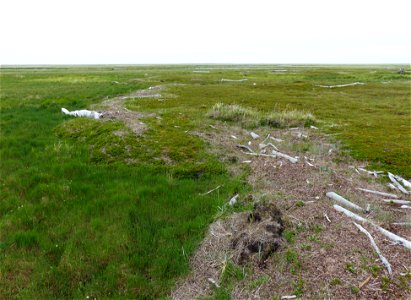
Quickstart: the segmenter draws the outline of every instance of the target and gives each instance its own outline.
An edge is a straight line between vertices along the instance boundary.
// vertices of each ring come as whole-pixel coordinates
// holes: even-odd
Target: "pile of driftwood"
[[[348,200],[334,192],[329,192],[325,195],[336,203],[333,206],[336,211],[340,212],[358,222],[363,224],[368,224],[375,228],[382,234],[388,238],[396,243],[401,245],[408,249],[411,249],[411,243],[410,241],[391,232],[383,228],[376,224],[371,220],[363,217],[356,213],[352,212],[352,210],[362,213],[369,213],[369,205],[367,205],[367,208],[363,208],[356,204]],[[371,235],[364,227],[357,223],[353,222],[356,227],[363,233],[368,237],[373,248],[379,257],[382,263],[386,267],[387,271],[390,276],[392,275],[392,269],[390,264],[386,258],[382,254],[375,241]],[[372,193],[381,196],[386,196],[388,195],[392,197],[397,195],[368,190],[364,189],[359,189],[359,190]],[[395,225],[407,225],[407,223],[395,223]],[[390,202],[394,200],[389,199]]]
[[[283,158],[293,163],[298,163],[298,157],[293,157],[289,155],[283,153],[279,151],[279,149],[269,140],[276,141],[281,141],[280,139],[274,138],[269,133],[263,142],[259,144],[259,152],[253,150],[250,146],[252,142],[249,142],[249,145],[245,145],[237,144],[237,148],[241,149],[243,153],[253,156],[259,156],[277,158]],[[252,131],[250,134],[253,139],[258,139],[260,136]],[[271,152],[267,150],[271,148]]]

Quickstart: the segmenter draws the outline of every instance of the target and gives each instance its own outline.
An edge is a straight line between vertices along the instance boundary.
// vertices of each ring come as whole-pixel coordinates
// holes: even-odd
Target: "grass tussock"
[[[310,126],[316,122],[315,117],[310,113],[302,111],[286,109],[279,111],[275,111],[268,113],[261,112],[246,108],[236,104],[231,104],[217,103],[212,108],[208,115],[210,117],[214,119],[225,121],[238,123],[244,127],[250,127],[267,126],[277,128],[304,126]]]

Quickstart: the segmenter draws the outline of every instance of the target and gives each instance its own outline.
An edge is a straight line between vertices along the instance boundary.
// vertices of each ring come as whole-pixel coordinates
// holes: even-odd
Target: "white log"
[[[328,86],[324,85],[317,85],[315,86],[326,88],[335,88],[351,86],[360,85],[364,85],[364,83],[360,82],[356,82],[347,84],[331,85]]]
[[[222,78],[221,81],[222,82],[241,82],[249,80],[247,79],[237,79],[239,80],[231,79],[226,79]]]
[[[260,137],[259,135],[253,132],[250,132],[250,136],[251,135],[253,139],[256,139]]]
[[[397,223],[392,223],[393,225],[402,226],[411,226],[411,222],[395,222]]]
[[[376,225],[374,225],[381,233],[390,239],[396,242],[409,249],[411,249],[411,242],[393,233],[392,233],[381,227]]]
[[[368,220],[340,206],[336,204],[333,205],[333,206],[335,210],[336,210],[343,213],[347,216],[360,222],[369,222]]]
[[[386,268],[390,276],[392,275],[392,269],[390,264],[386,258],[381,254],[380,249],[379,249],[370,233],[363,227],[360,225],[354,222],[354,225],[370,239],[371,244],[375,251],[378,255],[381,261]]]
[[[411,203],[411,201],[404,200],[390,199],[384,199],[383,201],[387,203],[401,204],[410,205]]]
[[[409,194],[409,192],[397,181],[392,173],[388,172],[388,176],[389,178],[392,182],[401,192],[405,194]]]
[[[288,296],[283,296],[282,295],[281,300],[288,299],[295,299],[296,297],[296,295],[292,295]]]
[[[278,151],[278,149],[275,145],[271,143],[266,143],[268,144],[260,144],[260,149],[263,149],[269,146],[270,146],[276,150]]]
[[[390,232],[379,226],[375,224],[371,221],[364,218],[336,204],[332,206],[334,207],[334,209],[345,214],[347,216],[351,218],[360,222],[369,223],[379,230],[381,233],[393,241],[398,242],[396,243],[400,244],[406,248],[411,249],[411,242],[395,234]]]
[[[234,139],[237,139],[237,137],[233,135],[230,136]]]
[[[397,190],[397,189],[392,183],[388,183],[388,186],[393,190]]]
[[[231,206],[235,205],[237,202],[237,200],[239,196],[239,194],[237,194],[230,199],[228,204]]]
[[[348,200],[337,194],[333,192],[329,192],[325,194],[327,195],[326,196],[335,201],[347,207],[360,211],[364,211],[364,209]]]
[[[374,194],[378,195],[383,196],[394,198],[398,198],[398,196],[394,194],[387,193],[371,190],[360,188],[356,188],[359,190],[365,192]]]
[[[251,153],[256,153],[248,146],[239,144],[235,146],[239,147],[238,148],[246,150],[250,152]]]
[[[298,161],[298,159],[282,153],[274,150],[272,150],[272,154],[286,159],[290,161],[292,163],[297,163]]]
[[[395,178],[403,184],[403,186],[409,188],[407,189],[411,189],[411,183],[403,178],[397,175],[394,175]]]
[[[84,110],[80,110],[72,111],[71,112],[64,108],[61,108],[61,110],[64,114],[69,115],[76,117],[83,117],[95,119],[99,119],[103,114],[95,111]]]
[[[272,137],[269,138],[277,142],[283,142],[283,140],[278,138]]]
[[[406,209],[411,209],[411,206],[406,205],[402,205],[401,208]]]

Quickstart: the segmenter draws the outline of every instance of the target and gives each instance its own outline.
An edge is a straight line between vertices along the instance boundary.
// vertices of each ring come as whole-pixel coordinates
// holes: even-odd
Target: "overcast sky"
[[[411,0],[392,0],[388,1],[372,0],[291,0],[274,1],[254,0],[250,1],[200,0],[116,0],[110,1],[98,0],[0,0],[0,64],[140,64],[163,63],[411,63],[411,28],[409,21]]]

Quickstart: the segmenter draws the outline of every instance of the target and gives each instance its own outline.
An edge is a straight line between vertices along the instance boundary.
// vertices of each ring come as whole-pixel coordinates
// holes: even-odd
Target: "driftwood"
[[[272,150],[272,154],[276,156],[278,156],[284,158],[288,160],[292,163],[297,163],[298,161],[298,159],[282,153],[274,150]]]
[[[392,183],[388,183],[388,187],[392,189],[393,190],[397,190],[397,189]]]
[[[326,88],[335,88],[351,86],[360,85],[364,85],[364,83],[360,82],[355,82],[353,83],[346,84],[332,85],[328,85],[330,86],[324,85],[317,85],[315,86]]]
[[[401,192],[405,194],[409,194],[409,192],[397,181],[392,173],[388,172],[388,176],[389,178],[392,182]]]
[[[96,111],[82,110],[69,111],[65,108],[61,108],[62,113],[64,113],[64,114],[76,117],[83,117],[95,119],[99,119],[103,114]]]
[[[394,194],[387,193],[371,190],[361,188],[357,188],[358,190],[369,193],[375,194],[380,196],[384,196],[394,198],[398,198],[398,196]]]
[[[283,140],[278,138],[272,137],[269,138],[277,142],[283,142]]]
[[[212,192],[219,189],[221,186],[220,184],[218,187],[217,185],[217,187],[213,189],[208,191],[208,192],[202,194],[200,195],[204,196],[211,193]]]
[[[231,207],[232,206],[236,204],[237,202],[237,200],[239,196],[239,194],[237,194],[231,198],[228,203]]]
[[[250,136],[251,135],[253,139],[256,139],[260,137],[259,135],[253,132],[250,132]]]
[[[392,269],[390,264],[386,258],[382,255],[379,249],[370,233],[363,227],[360,225],[354,222],[354,225],[370,239],[371,244],[375,251],[378,255],[381,261],[386,268],[390,276],[392,275]]]
[[[251,153],[255,153],[249,146],[245,145],[238,144],[235,146],[241,149],[249,151]]]
[[[392,223],[393,225],[402,226],[411,226],[411,222],[395,222],[397,223]]]
[[[243,82],[249,80],[247,79],[237,79],[239,80],[231,79],[226,79],[222,78],[221,81],[222,82]]]
[[[357,205],[353,203],[339,195],[333,192],[330,192],[326,193],[326,196],[335,201],[347,207],[360,211],[364,211],[364,209]]]
[[[278,151],[279,150],[275,145],[271,143],[266,143],[268,144],[261,143],[260,145],[259,143],[259,148],[262,149],[266,148],[266,147],[270,146],[276,150]]]
[[[397,175],[394,175],[395,178],[403,184],[403,186],[408,188],[411,189],[411,183],[403,178]]]
[[[411,206],[407,205],[401,205],[401,208],[406,209],[411,209]]]
[[[383,199],[384,202],[389,203],[399,204],[410,205],[411,203],[411,201],[404,200],[390,199]]]
[[[360,222],[367,223],[371,224],[372,225],[376,228],[384,235],[390,239],[400,244],[406,248],[411,249],[411,242],[395,234],[390,232],[379,226],[375,224],[371,221],[364,218],[336,204],[332,207],[336,210],[343,213],[347,216],[351,218]]]

